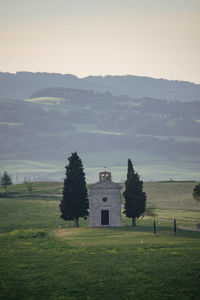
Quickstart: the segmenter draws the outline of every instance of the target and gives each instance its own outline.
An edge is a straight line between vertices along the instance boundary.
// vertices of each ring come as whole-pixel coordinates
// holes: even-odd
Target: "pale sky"
[[[63,0],[0,0],[0,71],[13,73],[20,71],[68,73],[81,77],[92,75],[124,75],[128,74],[176,80],[185,80],[200,83],[200,0]]]

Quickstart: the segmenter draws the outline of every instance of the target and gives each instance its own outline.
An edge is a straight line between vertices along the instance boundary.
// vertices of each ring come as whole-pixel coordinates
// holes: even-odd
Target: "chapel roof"
[[[107,179],[103,179],[105,180],[98,181],[98,182],[91,185],[88,186],[90,187],[88,187],[90,190],[95,189],[121,189],[121,185],[113,182]]]

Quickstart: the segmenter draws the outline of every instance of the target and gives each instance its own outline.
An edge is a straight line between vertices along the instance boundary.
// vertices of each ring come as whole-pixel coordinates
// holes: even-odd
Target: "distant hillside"
[[[199,178],[200,153],[200,101],[192,101],[188,102],[159,100],[151,97],[143,97],[136,99],[126,96],[117,96],[108,92],[100,92],[85,89],[52,87],[35,91],[25,100],[0,100],[0,172],[6,170],[23,180],[24,177],[52,179],[57,180],[63,177],[63,159],[75,150],[79,152],[90,169],[90,183],[94,174],[98,173],[97,168],[104,166],[115,169],[115,173],[120,182],[128,157],[133,157],[145,175],[146,180],[165,180],[171,178],[181,180]],[[8,162],[11,168],[7,170]]]
[[[66,151],[73,151],[77,149],[83,153],[93,153],[111,151],[115,152],[120,151],[145,151],[149,154],[163,156],[168,160],[178,161],[181,156],[187,156],[189,160],[199,159],[200,155],[200,101],[186,102],[169,102],[148,97],[133,100],[126,96],[116,96],[107,92],[102,93],[83,89],[61,88],[46,88],[36,92],[26,101],[18,100],[0,100],[0,160],[13,159],[62,159]]]
[[[81,79],[75,76],[70,74],[42,73],[18,72],[15,74],[0,72],[0,99],[6,98],[17,99],[25,99],[38,90],[46,88],[58,87],[58,86],[67,88],[86,89],[91,89],[100,92],[109,92],[115,95],[127,95],[132,98],[136,98],[149,97],[169,100],[172,101],[179,101],[183,102],[188,101],[200,101],[200,85],[189,82],[181,81],[171,81],[163,79],[155,79],[147,77],[133,76],[129,75],[125,76],[90,76]]]

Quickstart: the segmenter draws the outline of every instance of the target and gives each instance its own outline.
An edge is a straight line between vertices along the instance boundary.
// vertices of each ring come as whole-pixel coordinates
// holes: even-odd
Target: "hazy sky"
[[[64,0],[0,0],[0,71],[7,72],[23,71],[69,73],[82,77],[89,75],[124,74],[138,75],[171,79],[186,80],[200,83],[200,0]]]

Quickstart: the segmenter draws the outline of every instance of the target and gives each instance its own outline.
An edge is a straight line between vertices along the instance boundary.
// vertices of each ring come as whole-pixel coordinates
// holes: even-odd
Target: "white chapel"
[[[100,173],[99,174],[99,181],[96,183],[89,186],[89,223],[90,227],[106,227],[111,226],[109,227],[117,226],[117,227],[121,226],[121,186],[111,181],[111,173],[105,171]]]

